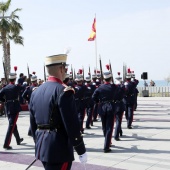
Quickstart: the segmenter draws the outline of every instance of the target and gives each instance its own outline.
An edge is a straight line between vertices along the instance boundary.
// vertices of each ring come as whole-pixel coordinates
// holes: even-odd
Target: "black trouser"
[[[111,144],[112,135],[114,123],[114,115],[113,111],[111,111],[109,112],[103,113],[101,114],[102,128],[104,136],[105,136],[104,149],[109,149]]]
[[[135,104],[126,104],[125,116],[127,121],[127,127],[130,127],[132,125],[133,119],[134,105]]]
[[[16,139],[17,145],[20,141],[20,137],[18,131],[16,122],[17,122],[18,117],[19,113],[15,114],[7,114],[8,119],[9,123],[8,128],[5,139],[4,144],[4,146],[9,146],[11,141],[12,133],[13,133]]]
[[[139,93],[135,94],[135,101],[134,108],[136,111],[137,107],[137,98],[138,94]]]
[[[98,115],[98,105],[97,102],[94,106],[93,116],[93,120],[96,120]]]
[[[87,118],[86,123],[86,127],[89,127],[92,121],[93,111],[93,106],[91,107],[86,108]]]
[[[57,163],[53,164],[52,163],[42,162],[43,166],[44,166],[45,170],[70,170],[72,165],[72,162]]]
[[[116,120],[115,132],[114,133],[114,138],[119,138],[119,135],[122,129],[121,126],[122,122],[123,112],[117,112],[115,116]]]
[[[81,110],[78,112],[79,123],[80,125],[80,130],[83,132],[84,131],[83,124],[85,116],[85,108]]]
[[[28,132],[28,136],[32,136],[31,127],[29,126]]]

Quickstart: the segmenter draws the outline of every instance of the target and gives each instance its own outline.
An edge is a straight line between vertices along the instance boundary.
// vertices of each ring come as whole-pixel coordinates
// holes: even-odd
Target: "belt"
[[[121,101],[122,100],[117,100],[113,103],[120,103]]]
[[[84,100],[84,98],[80,99],[81,98],[76,98],[75,101],[82,100]]]
[[[50,125],[42,125],[44,124],[40,125],[37,126],[39,130],[56,130],[56,131],[62,128],[59,127],[57,127]]]
[[[129,94],[130,96],[134,96],[134,94]]]
[[[109,101],[100,101],[100,103],[106,103],[113,102],[114,103],[116,101],[112,100],[107,100]]]
[[[129,95],[125,95],[125,97],[132,96],[134,96],[134,94],[127,94]]]
[[[13,99],[15,100],[6,100],[6,102],[14,102],[19,100],[17,99]]]

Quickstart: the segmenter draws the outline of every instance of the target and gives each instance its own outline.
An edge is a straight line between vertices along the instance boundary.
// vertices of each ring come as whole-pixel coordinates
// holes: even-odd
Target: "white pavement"
[[[101,121],[94,122],[94,126],[90,129],[85,129],[84,138],[87,150],[88,157],[88,161],[85,168],[80,162],[76,153],[75,154],[75,160],[73,164],[72,170],[83,170],[86,168],[88,170],[133,170],[170,170],[170,97],[138,97],[138,106],[137,110],[134,115],[133,129],[126,129],[126,121],[124,117],[122,125],[123,129],[123,135],[120,141],[115,141],[113,137],[112,142],[113,146],[112,148],[112,152],[108,153],[103,153],[103,149],[104,139],[103,134],[101,128]],[[12,136],[11,146],[13,147],[13,150],[3,150],[3,144],[8,124],[8,120],[4,116],[0,117],[0,170],[24,170],[34,159],[34,145],[33,141],[31,137],[27,136],[29,125],[29,112],[21,112],[17,123],[20,136],[24,138],[23,145],[17,145],[14,136]],[[43,169],[41,162],[37,161],[29,170],[39,170]]]

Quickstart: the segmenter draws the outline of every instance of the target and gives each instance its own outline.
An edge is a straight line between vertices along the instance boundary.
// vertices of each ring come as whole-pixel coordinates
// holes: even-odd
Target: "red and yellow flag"
[[[96,19],[95,17],[92,25],[92,29],[90,35],[88,39],[88,41],[94,41],[96,37]]]

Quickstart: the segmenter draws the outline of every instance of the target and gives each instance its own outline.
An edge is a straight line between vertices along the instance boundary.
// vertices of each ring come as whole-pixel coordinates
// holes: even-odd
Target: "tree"
[[[16,20],[19,20],[19,16],[16,15],[17,10],[18,11],[21,11],[21,9],[17,8],[17,9],[13,11],[9,17],[5,16],[5,15],[9,9],[11,2],[11,0],[6,1],[8,2],[0,2],[0,14],[2,14],[2,16],[0,22],[0,35],[1,33],[0,40],[1,40],[0,43],[2,44],[3,50],[3,56],[2,60],[4,64],[6,73],[7,78],[8,77],[11,69],[10,54],[10,41],[13,40],[15,44],[19,44],[23,45],[23,38],[24,37],[20,36],[20,31],[23,30],[22,25]]]

